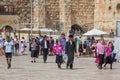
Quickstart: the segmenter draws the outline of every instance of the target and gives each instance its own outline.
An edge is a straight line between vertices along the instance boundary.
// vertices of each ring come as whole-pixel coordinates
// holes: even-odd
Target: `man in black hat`
[[[66,44],[66,48],[65,53],[67,54],[68,58],[66,67],[68,70],[69,65],[71,70],[72,69],[73,69],[74,56],[75,47],[75,43],[73,37],[73,35],[69,35],[69,39]]]

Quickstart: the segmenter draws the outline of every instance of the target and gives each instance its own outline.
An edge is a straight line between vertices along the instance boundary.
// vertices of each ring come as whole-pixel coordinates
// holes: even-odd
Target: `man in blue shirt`
[[[61,42],[63,46],[65,52],[66,43],[66,40],[65,35],[66,34],[62,33],[59,39]]]

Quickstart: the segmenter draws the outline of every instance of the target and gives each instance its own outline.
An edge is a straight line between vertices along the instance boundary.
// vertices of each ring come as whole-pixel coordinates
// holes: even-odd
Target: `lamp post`
[[[31,8],[31,33],[30,33],[32,37],[32,31],[33,19],[33,4],[32,0],[30,0]]]

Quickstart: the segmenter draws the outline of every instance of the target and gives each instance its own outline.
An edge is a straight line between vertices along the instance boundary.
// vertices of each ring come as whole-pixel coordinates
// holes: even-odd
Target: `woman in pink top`
[[[99,65],[99,69],[102,69],[102,64],[104,63],[104,59],[105,49],[104,40],[102,38],[97,44],[97,54],[100,60]]]
[[[106,68],[106,66],[109,62],[110,66],[110,69],[112,69],[112,42],[109,42],[105,49],[105,58],[106,58],[104,67]]]
[[[53,45],[53,51],[52,51],[56,56],[56,62],[58,66],[58,68],[61,68],[61,65],[63,61],[62,56],[62,52],[63,54],[64,49],[61,43],[61,41],[58,41],[54,47]]]

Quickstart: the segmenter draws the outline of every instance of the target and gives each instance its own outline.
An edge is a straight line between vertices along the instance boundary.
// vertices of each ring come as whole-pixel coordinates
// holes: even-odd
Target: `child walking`
[[[25,46],[23,41],[21,41],[21,50],[20,50],[23,56],[25,53]]]
[[[61,68],[61,64],[63,63],[63,59],[62,54],[64,50],[63,45],[62,47],[61,41],[57,41],[59,42],[54,46],[53,47],[53,51],[52,51],[56,56],[56,61],[58,68],[62,69]]]

